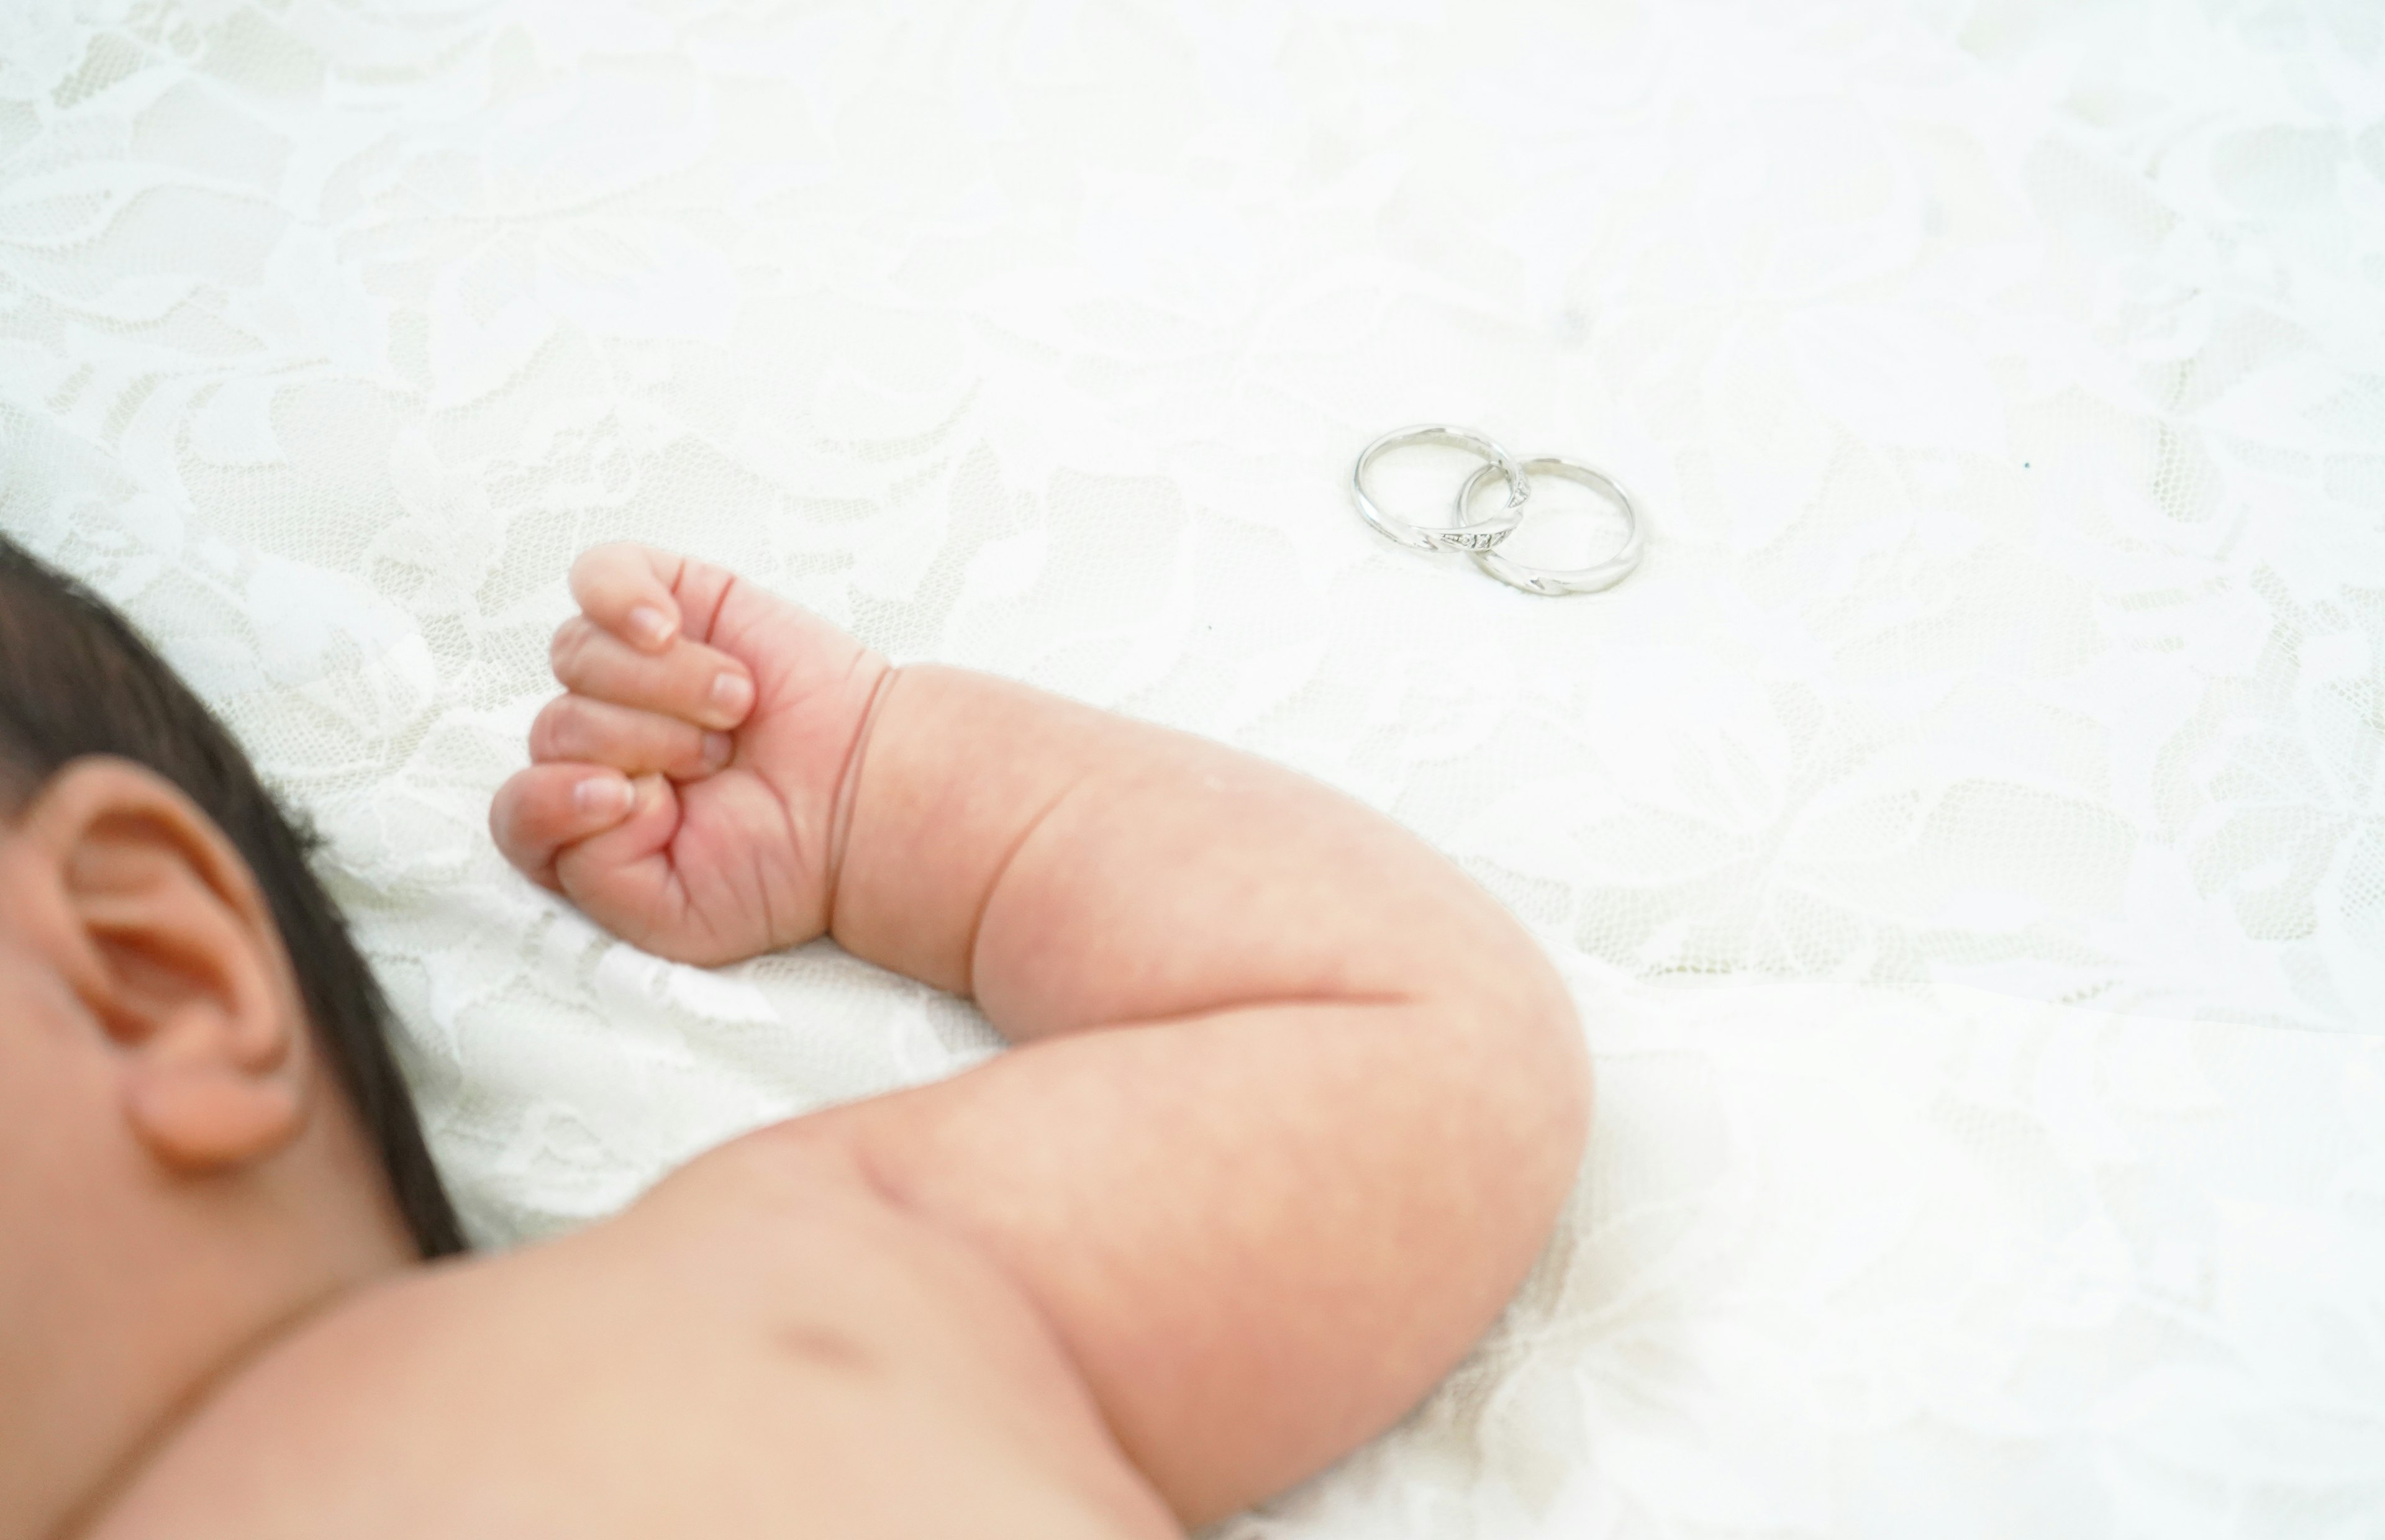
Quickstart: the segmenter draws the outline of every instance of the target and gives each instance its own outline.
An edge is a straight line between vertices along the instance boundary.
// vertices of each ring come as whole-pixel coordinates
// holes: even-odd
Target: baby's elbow
[[[1562,1169],[1562,1186],[1570,1191],[1587,1144],[1592,1112],[1593,1074],[1580,1021],[1568,997],[1553,1011],[1537,1021],[1531,1030],[1534,1043],[1546,1059],[1546,1070],[1537,1091],[1539,1115],[1544,1120],[1549,1148]]]
[[[1509,1114],[1519,1166],[1540,1173],[1550,1217],[1574,1186],[1587,1142],[1592,1110],[1592,1071],[1580,1019],[1569,992],[1536,947],[1533,961],[1542,978],[1501,1013],[1505,1024],[1500,1050],[1511,1055],[1512,1074],[1505,1077],[1511,1100]]]
[[[1481,1218],[1497,1225],[1518,1265],[1540,1251],[1578,1180],[1592,1114],[1592,1074],[1582,1025],[1570,994],[1537,945],[1518,934],[1516,947],[1470,973],[1448,996],[1449,1045],[1455,1057],[1439,1088],[1444,1106],[1465,1125],[1472,1187]]]

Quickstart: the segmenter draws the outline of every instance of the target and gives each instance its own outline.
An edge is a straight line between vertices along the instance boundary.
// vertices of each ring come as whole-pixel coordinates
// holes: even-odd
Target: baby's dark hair
[[[0,796],[12,802],[78,757],[106,753],[139,763],[175,784],[212,818],[245,860],[272,911],[318,1039],[383,1166],[400,1211],[422,1255],[429,1259],[467,1249],[457,1220],[422,1136],[415,1107],[389,1049],[387,1001],[308,863],[318,841],[310,827],[284,813],[229,732],[127,622],[91,591],[0,536]]]

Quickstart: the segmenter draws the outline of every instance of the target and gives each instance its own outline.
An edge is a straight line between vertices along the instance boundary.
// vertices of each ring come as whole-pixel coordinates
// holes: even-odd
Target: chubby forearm
[[[974,997],[1021,1049],[953,1080],[838,1110],[812,1130],[845,1141],[902,1204],[978,1244],[1040,1307],[1079,1365],[1122,1444],[1185,1518],[1196,1522],[1280,1490],[1387,1425],[1450,1367],[1495,1314],[1540,1248],[1579,1161],[1588,1084],[1568,1000],[1534,945],[1455,869],[1395,826],[1318,784],[1221,747],[956,670],[907,670],[884,692],[856,771],[832,913],[833,935],[862,956]]]
[[[856,756],[830,910],[834,938],[859,956],[975,999],[999,1029],[1018,1042],[1091,1026],[1152,1022],[1263,1002],[1454,1002],[1523,1016],[1564,1012],[1564,997],[1544,958],[1495,903],[1444,859],[1388,821],[1319,783],[1216,743],[1079,705],[1009,681],[946,667],[913,667],[888,681]]]

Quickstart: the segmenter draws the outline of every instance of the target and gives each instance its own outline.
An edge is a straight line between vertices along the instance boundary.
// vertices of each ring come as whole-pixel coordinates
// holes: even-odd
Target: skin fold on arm
[[[581,612],[557,637],[556,669],[567,690],[532,731],[532,764],[501,791],[492,823],[509,858],[624,937],[663,955],[713,964],[828,935],[858,957],[974,1000],[1015,1049],[952,1079],[795,1119],[772,1137],[847,1157],[885,1201],[978,1249],[1039,1311],[1080,1373],[1119,1446],[1186,1523],[1201,1523],[1281,1490],[1392,1423],[1448,1371],[1493,1319],[1539,1252],[1577,1171],[1589,1114],[1587,1062],[1569,999],[1534,942],[1452,864],[1388,821],[1318,783],[1224,747],[955,668],[893,667],[831,626],[717,568],[636,546],[587,553],[573,573]]]

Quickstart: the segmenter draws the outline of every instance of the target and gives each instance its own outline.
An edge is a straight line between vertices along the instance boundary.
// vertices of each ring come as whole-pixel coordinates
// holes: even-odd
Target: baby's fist
[[[646,949],[681,961],[717,963],[808,940],[825,928],[842,792],[889,664],[836,627],[716,567],[640,546],[617,543],[587,551],[573,565],[570,586],[581,609],[556,634],[552,664],[565,693],[543,708],[530,732],[532,764],[502,786],[492,807],[492,831],[506,857],[533,879],[567,894],[596,921]]]

